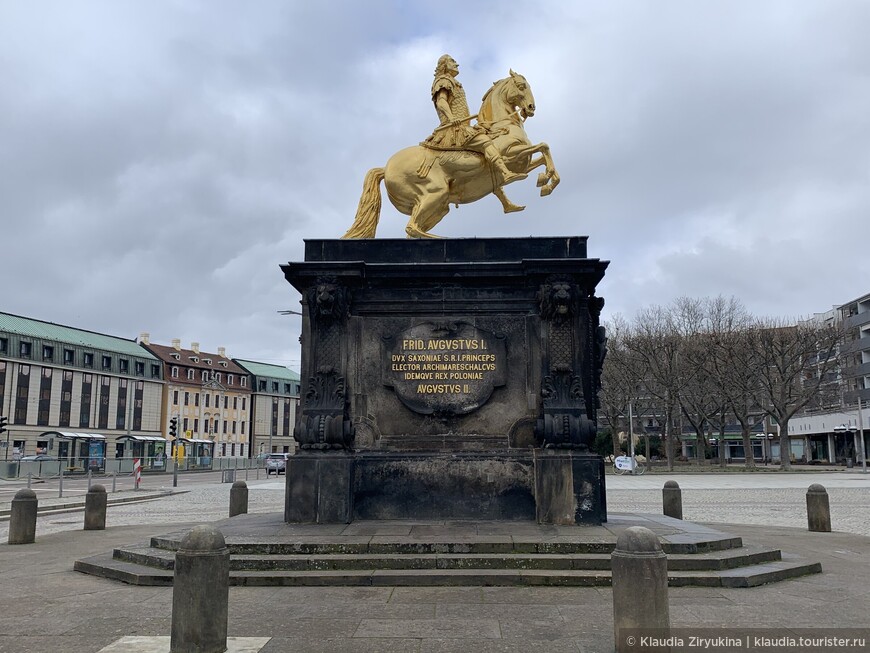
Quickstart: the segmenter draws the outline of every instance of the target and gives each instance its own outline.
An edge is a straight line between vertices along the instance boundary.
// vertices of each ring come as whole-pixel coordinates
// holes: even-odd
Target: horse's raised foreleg
[[[510,155],[512,158],[529,157],[529,162],[526,168],[527,173],[542,165],[545,165],[545,171],[538,176],[537,183],[537,187],[541,188],[541,196],[546,196],[550,194],[560,182],[560,178],[555,168],[550,151],[549,146],[545,143],[538,144],[511,150]],[[530,158],[535,154],[541,154],[536,158]]]

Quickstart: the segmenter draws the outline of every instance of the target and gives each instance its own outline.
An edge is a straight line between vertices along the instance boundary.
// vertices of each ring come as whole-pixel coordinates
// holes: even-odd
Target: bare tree
[[[655,305],[638,312],[630,337],[626,338],[626,346],[630,353],[635,368],[641,371],[644,385],[649,394],[659,399],[662,406],[662,438],[665,449],[669,471],[673,469],[674,459],[674,445],[678,437],[673,428],[675,414],[680,405],[680,395],[696,371],[686,362],[685,343],[689,334],[698,332],[703,320],[700,299],[679,298],[666,308]]]
[[[789,324],[779,319],[766,319],[757,322],[751,332],[750,344],[753,349],[753,358],[758,361],[760,383],[755,401],[777,422],[779,429],[780,456],[783,469],[791,469],[788,429],[789,420],[799,411],[816,398],[828,380],[828,373],[835,369],[838,363],[837,354],[842,337],[841,324],[833,322],[828,323],[809,320],[795,324]]]
[[[720,391],[740,427],[747,469],[755,467],[751,438],[752,431],[764,418],[756,398],[761,387],[761,369],[763,362],[758,359],[757,348],[753,347],[752,332],[753,318],[738,299],[719,297],[708,302],[707,309],[710,322],[710,340],[713,352],[712,361]],[[720,428],[720,466],[725,465],[724,423]]]

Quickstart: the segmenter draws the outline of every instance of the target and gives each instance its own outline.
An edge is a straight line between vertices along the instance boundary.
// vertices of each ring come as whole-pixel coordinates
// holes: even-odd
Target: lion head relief
[[[327,321],[340,320],[346,316],[348,311],[348,296],[347,288],[341,285],[335,277],[317,277],[316,284],[305,291],[311,316],[318,320]]]
[[[572,313],[574,300],[577,291],[575,285],[570,277],[562,275],[557,275],[547,279],[538,292],[538,298],[541,316],[545,319],[568,319]]]

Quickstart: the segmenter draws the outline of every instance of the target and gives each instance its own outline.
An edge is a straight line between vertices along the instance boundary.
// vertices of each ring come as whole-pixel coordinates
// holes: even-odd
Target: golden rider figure
[[[439,58],[432,87],[432,98],[441,124],[423,144],[437,148],[470,150],[482,154],[494,172],[495,193],[503,203],[505,212],[517,211],[523,208],[512,204],[504,196],[501,187],[514,181],[525,179],[527,175],[509,170],[486,129],[480,124],[472,126],[470,122],[471,118],[463,86],[456,80],[459,70],[457,62],[449,55],[445,54]]]

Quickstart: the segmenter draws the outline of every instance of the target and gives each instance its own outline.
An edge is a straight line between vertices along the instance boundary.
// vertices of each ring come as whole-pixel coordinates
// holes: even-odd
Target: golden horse
[[[389,199],[398,211],[411,217],[405,229],[409,238],[438,238],[429,232],[448,214],[450,204],[468,204],[493,192],[501,200],[506,212],[524,208],[512,205],[505,196],[503,189],[495,185],[493,172],[481,154],[466,150],[446,150],[434,149],[421,144],[400,150],[389,159],[385,167],[370,169],[366,175],[354,223],[342,238],[374,238],[381,207],[380,181],[384,181]],[[547,143],[532,144],[524,129],[524,120],[534,115],[535,105],[533,94],[525,78],[510,70],[510,76],[494,83],[484,96],[477,120],[486,128],[509,170],[526,174],[538,167],[545,166],[545,171],[539,174],[537,181],[541,196],[548,196],[560,182]]]

